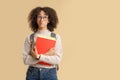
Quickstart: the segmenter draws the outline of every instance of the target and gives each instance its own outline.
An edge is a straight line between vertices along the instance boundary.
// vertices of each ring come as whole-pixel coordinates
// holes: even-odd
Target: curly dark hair
[[[53,30],[57,27],[58,21],[58,19],[56,11],[52,8],[48,7],[37,7],[33,9],[32,9],[30,13],[29,14],[28,18],[29,26],[33,32],[36,32],[38,30],[37,17],[39,13],[39,12],[44,11],[47,16],[48,14],[48,18],[49,22],[47,26],[48,30],[51,31],[55,31]]]

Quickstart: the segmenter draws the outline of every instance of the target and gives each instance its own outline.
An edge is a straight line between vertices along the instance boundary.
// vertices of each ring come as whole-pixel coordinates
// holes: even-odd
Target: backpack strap
[[[31,49],[34,48],[35,43],[34,42],[34,37],[35,33],[32,33],[30,36],[30,41],[31,45],[30,43]]]
[[[51,33],[51,37],[56,38],[56,34],[52,32]]]

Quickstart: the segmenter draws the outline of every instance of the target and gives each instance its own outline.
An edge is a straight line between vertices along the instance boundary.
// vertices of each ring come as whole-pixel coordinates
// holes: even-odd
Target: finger
[[[54,49],[55,49],[55,47],[51,48]]]
[[[34,49],[30,50],[33,52],[34,52]]]
[[[35,52],[38,53],[36,46],[35,48]]]
[[[31,50],[31,54],[34,54],[35,53],[33,49]]]
[[[53,48],[51,48],[51,50],[56,50]]]

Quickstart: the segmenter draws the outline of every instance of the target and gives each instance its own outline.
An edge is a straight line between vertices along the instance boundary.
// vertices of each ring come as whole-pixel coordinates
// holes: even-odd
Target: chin
[[[42,25],[40,26],[38,27],[40,28],[45,28],[47,27]]]

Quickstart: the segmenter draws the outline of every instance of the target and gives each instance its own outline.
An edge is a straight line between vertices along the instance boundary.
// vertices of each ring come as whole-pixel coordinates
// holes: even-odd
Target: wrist
[[[38,56],[34,59],[39,60],[40,59],[40,55],[36,55]]]

